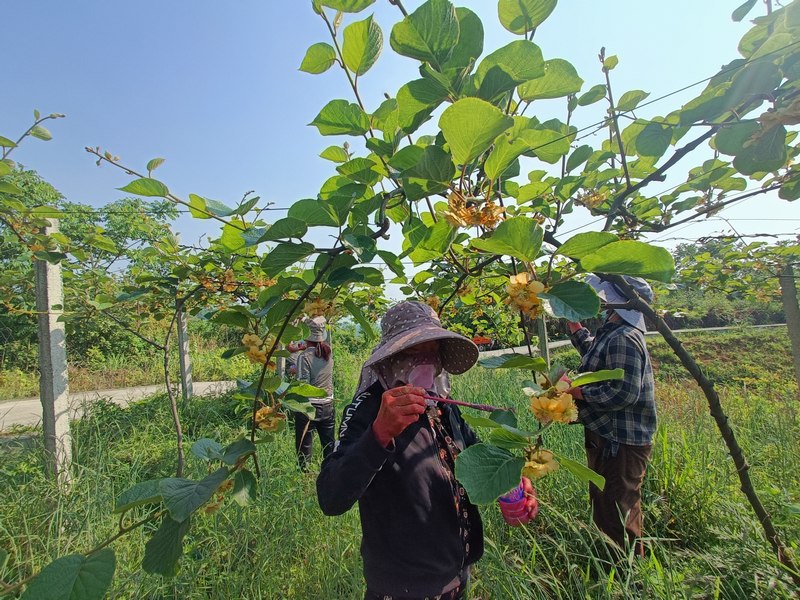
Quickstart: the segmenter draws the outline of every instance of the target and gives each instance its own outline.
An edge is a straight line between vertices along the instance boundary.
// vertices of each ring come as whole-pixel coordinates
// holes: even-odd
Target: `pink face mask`
[[[386,389],[408,384],[421,387],[427,390],[434,390],[436,378],[442,372],[441,359],[438,351],[433,352],[402,355],[391,357],[378,366],[377,370],[379,379]]]

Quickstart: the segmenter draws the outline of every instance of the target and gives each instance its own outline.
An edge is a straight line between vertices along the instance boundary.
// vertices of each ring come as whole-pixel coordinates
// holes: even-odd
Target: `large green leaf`
[[[747,175],[752,175],[759,172],[775,172],[786,164],[788,157],[786,142],[787,131],[782,125],[767,130],[761,129],[746,143],[746,147],[734,158],[733,165],[740,174]]]
[[[584,82],[579,76],[573,65],[564,59],[554,59],[544,62],[544,75],[520,85],[518,91],[522,100],[531,101],[538,99],[548,99],[564,97],[570,94],[578,94]]]
[[[311,255],[315,250],[314,245],[307,242],[297,244],[295,243],[280,243],[262,260],[262,267],[268,277],[274,277],[286,270],[289,267]]]
[[[340,11],[350,13],[356,13],[361,11],[373,4],[376,0],[318,0],[319,4]]]
[[[237,471],[234,477],[234,487],[231,496],[240,506],[246,506],[256,500],[258,487],[256,477],[248,470],[245,469]]]
[[[624,369],[620,368],[609,370],[601,370],[593,372],[589,372],[577,375],[570,383],[574,387],[611,380],[619,380],[623,379],[625,374]]]
[[[539,297],[548,300],[553,315],[557,318],[564,318],[570,321],[578,321],[596,316],[600,309],[600,300],[593,288],[586,283],[569,280],[552,286],[546,293],[540,293]]]
[[[580,260],[583,269],[590,272],[631,275],[666,282],[670,281],[675,270],[673,256],[665,249],[642,242],[631,240],[621,240],[605,245],[594,253],[583,256]]]
[[[191,514],[209,500],[222,482],[228,477],[228,470],[225,466],[198,481],[181,478],[165,478],[160,481],[159,488],[164,503],[171,516],[175,521],[182,522],[188,519]]]
[[[333,65],[336,60],[336,53],[334,48],[329,44],[322,42],[316,43],[309,47],[298,70],[313,74],[319,74],[325,72]]]
[[[627,112],[635,109],[643,100],[647,98],[650,94],[641,90],[631,90],[623,94],[617,102],[616,108],[618,112]]]
[[[399,89],[397,95],[397,125],[406,133],[413,133],[423,123],[429,119],[432,113],[447,97],[448,91],[438,83],[429,79],[419,79],[410,81]]]
[[[557,4],[557,0],[500,0],[498,4],[498,13],[501,24],[509,31],[516,34],[525,34],[541,25],[553,11]]]
[[[424,4],[393,27],[390,38],[391,47],[399,54],[430,63],[438,70],[449,59],[459,39],[459,23],[455,8],[448,0],[427,0]]]
[[[636,138],[635,145],[636,151],[639,156],[644,156],[661,158],[669,147],[672,140],[673,131],[673,127],[668,125],[655,122],[649,122]]]
[[[247,240],[244,234],[247,234],[245,222],[240,218],[236,218],[227,223],[223,226],[222,233],[220,237],[220,242],[222,246],[230,252],[234,252],[245,247]]]
[[[253,442],[248,439],[243,438],[235,441],[230,444],[224,449],[220,460],[227,465],[233,466],[243,457],[247,455],[253,454],[256,452],[256,448]]]
[[[419,243],[414,246],[409,256],[415,264],[419,264],[437,259],[444,255],[456,237],[457,229],[448,224],[446,220],[441,219],[431,227],[426,229],[424,235]]]
[[[139,482],[121,494],[116,501],[113,512],[118,513],[126,511],[140,505],[157,503],[161,501],[161,495],[159,487],[161,479],[157,480],[150,480]]]
[[[115,570],[116,562],[114,552],[107,547],[88,556],[73,554],[61,557],[49,564],[30,582],[21,598],[25,600],[102,600],[111,584]]]
[[[540,225],[534,220],[525,216],[508,218],[500,224],[490,237],[483,239],[472,239],[471,244],[477,249],[494,254],[510,256],[526,262],[533,262],[538,256],[542,244],[544,232]]]
[[[451,56],[444,66],[445,69],[463,69],[471,65],[483,52],[484,42],[484,29],[481,19],[472,11],[463,7],[457,7],[456,10],[460,31],[457,45],[453,48]]]
[[[540,372],[546,372],[548,368],[545,360],[540,357],[532,357],[525,355],[511,353],[479,359],[479,363],[482,367],[492,369],[506,369],[513,368],[529,370]]]
[[[727,155],[737,155],[743,152],[749,141],[761,128],[757,120],[745,120],[726,125],[720,129],[713,139],[713,146],[720,152]]]
[[[605,486],[605,478],[600,475],[588,467],[564,456],[559,454],[553,453],[558,462],[580,480],[585,483],[593,483],[602,491]]]
[[[435,145],[431,145],[424,148],[420,154],[417,162],[401,173],[401,177],[408,177],[422,179],[444,183],[449,183],[455,175],[456,169],[452,157],[439,146]]]
[[[526,448],[531,444],[530,440],[535,434],[524,435],[519,431],[504,427],[498,429],[494,429],[490,432],[488,440],[491,444],[510,451],[517,450],[522,450]]]
[[[129,183],[118,190],[136,195],[150,197],[166,197],[169,193],[167,186],[160,181],[150,178],[140,178]]]
[[[179,522],[170,517],[170,515],[165,515],[159,528],[150,540],[145,544],[145,552],[141,567],[146,573],[156,574],[166,577],[174,577],[178,571],[178,564],[183,552],[183,539],[190,527],[191,519],[189,518]]]
[[[328,147],[320,153],[320,157],[338,163],[344,163],[350,158],[346,150],[341,146],[337,146],[333,145]]]
[[[342,53],[345,64],[352,72],[359,76],[364,75],[376,62],[381,52],[383,43],[383,34],[378,24],[374,20],[372,15],[367,18],[350,24],[344,29]]]
[[[456,164],[467,164],[484,152],[501,133],[513,125],[513,119],[505,115],[496,107],[483,100],[475,98],[466,98],[458,101],[443,112],[439,121],[439,125],[445,138],[450,146],[451,152]]]
[[[606,93],[606,86],[602,84],[597,84],[591,88],[585,93],[578,98],[578,104],[581,106],[587,106],[599,101],[605,97]]]
[[[559,161],[568,154],[571,148],[572,129],[567,130],[565,125],[563,130],[554,128],[559,126],[554,123],[547,125],[543,124],[520,131],[520,136],[528,145],[530,150],[526,155],[531,153],[541,160],[550,164],[554,164]]]
[[[269,241],[286,240],[284,239],[294,238],[298,239],[303,237],[306,233],[308,229],[307,225],[303,220],[293,217],[287,217],[278,220],[266,229],[259,239],[259,243]]]
[[[359,136],[365,134],[369,129],[369,118],[358,105],[341,99],[329,101],[310,124],[317,127],[321,135],[354,135]]]
[[[479,504],[488,504],[494,502],[498,497],[519,484],[522,470],[525,463],[524,459],[513,455],[506,450],[487,444],[480,443],[471,446],[460,453],[456,460],[455,474],[457,479],[466,490],[472,503]]]
[[[368,158],[360,157],[356,157],[337,167],[336,170],[343,175],[356,182],[363,183],[372,186],[379,182],[383,177],[381,170],[377,164]]]
[[[491,100],[504,93],[515,89],[519,84],[542,77],[545,73],[545,65],[540,48],[532,42],[527,40],[516,40],[498,49],[485,57],[478,67],[474,77],[474,84],[479,97],[487,100]]]
[[[192,445],[191,450],[192,454],[206,461],[217,460],[222,460],[222,446],[215,440],[207,438],[203,438],[198,440]]]
[[[193,217],[203,219],[213,218],[211,216],[227,217],[236,213],[235,209],[229,207],[223,203],[215,200],[206,198],[190,193],[189,196],[189,209]]]
[[[317,226],[335,227],[339,225],[339,221],[331,212],[324,202],[317,199],[302,199],[292,204],[288,212],[288,217],[297,219],[303,222],[310,227]]]
[[[594,253],[602,247],[619,240],[617,236],[611,233],[605,232],[588,232],[575,235],[559,247],[556,253],[575,259],[580,259],[583,257]]]

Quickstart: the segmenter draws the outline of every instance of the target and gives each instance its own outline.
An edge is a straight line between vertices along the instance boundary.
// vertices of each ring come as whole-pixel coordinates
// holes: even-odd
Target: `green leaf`
[[[289,267],[313,254],[316,248],[312,244],[305,242],[299,244],[281,242],[262,260],[262,267],[268,277],[274,277],[286,270]]]
[[[227,467],[221,467],[200,481],[196,481],[182,478],[165,478],[160,481],[159,488],[164,503],[171,516],[175,521],[182,522],[186,521],[192,513],[206,503],[214,494],[219,486],[227,477],[229,472]]]
[[[605,478],[586,466],[573,460],[558,454],[552,453],[560,464],[584,483],[593,483],[602,491],[605,486]]]
[[[522,469],[525,463],[524,459],[515,456],[506,450],[490,445],[479,443],[467,448],[459,454],[456,460],[455,474],[458,481],[466,490],[472,503],[479,504],[488,504],[494,502],[498,497],[519,484]]]
[[[443,67],[447,69],[463,69],[470,66],[483,52],[484,42],[484,29],[481,19],[472,11],[463,7],[457,7],[456,11],[460,31],[457,45],[453,48],[451,56]]]
[[[168,515],[165,515],[159,528],[145,546],[145,552],[141,567],[145,572],[170,578],[175,576],[178,571],[178,563],[183,553],[183,539],[190,527],[190,519],[188,518],[181,522],[176,521]]]
[[[376,0],[318,0],[319,4],[332,8],[338,11],[349,13],[356,13],[361,11],[373,4]]]
[[[624,93],[617,102],[616,110],[619,112],[626,112],[634,110],[638,106],[640,102],[647,98],[650,94],[641,90],[632,90]]]
[[[93,235],[90,235],[84,238],[84,242],[98,249],[115,254],[118,250],[117,246],[114,241],[107,237],[97,234]]]
[[[520,85],[518,91],[521,99],[525,101],[532,101],[538,99],[548,99],[564,97],[570,94],[578,94],[584,82],[579,76],[573,65],[564,59],[553,59],[544,62],[544,75],[540,78],[529,81]]]
[[[328,395],[327,391],[323,389],[304,382],[295,381],[290,386],[287,391],[300,396],[308,398],[324,398]]]
[[[249,327],[250,323],[248,315],[245,314],[239,310],[233,309],[228,309],[216,312],[211,319],[211,321],[218,324],[229,325],[234,327],[245,328]]]
[[[0,193],[14,195],[21,195],[23,192],[23,190],[14,184],[8,181],[0,181]]]
[[[450,58],[459,38],[460,29],[456,11],[452,4],[447,0],[428,0],[418,8],[393,27],[390,38],[390,45],[399,54],[425,62],[431,63],[438,71]]]
[[[378,183],[383,177],[383,175],[375,162],[367,158],[360,157],[356,157],[337,167],[336,171],[354,181],[372,186]]]
[[[234,486],[231,496],[241,506],[246,506],[257,499],[257,481],[254,475],[248,470],[244,470],[237,471],[234,477]]]
[[[589,89],[588,91],[578,98],[578,104],[581,106],[587,106],[605,98],[606,90],[606,86],[602,84],[598,84]]]
[[[223,451],[222,462],[233,467],[242,457],[256,452],[256,448],[253,442],[248,439],[243,438],[235,441],[227,446]],[[266,386],[266,379],[265,381],[265,388]],[[221,471],[225,469],[220,469]]]
[[[755,136],[749,139],[744,149],[734,158],[733,165],[740,174],[747,175],[752,175],[759,172],[775,172],[786,164],[788,157],[786,142],[787,130],[782,126],[774,127],[768,130],[764,130],[762,125],[762,129],[756,132]]]
[[[342,147],[333,145],[325,149],[319,156],[327,160],[338,163],[343,163],[349,160],[349,156],[346,150]]]
[[[369,129],[369,118],[358,105],[345,100],[337,99],[329,102],[320,112],[310,124],[317,127],[321,135],[352,135],[359,136],[365,134]]]
[[[376,335],[371,323],[366,318],[361,310],[351,299],[347,299],[343,304],[344,308],[349,312],[361,327],[369,342],[375,339]]]
[[[720,152],[727,155],[737,155],[743,152],[748,142],[761,128],[760,124],[755,120],[740,121],[723,126],[714,137],[713,142],[714,147]]]
[[[325,72],[333,65],[336,60],[336,53],[334,48],[328,43],[321,42],[313,44],[309,47],[300,65],[299,70],[312,74],[319,74]]]
[[[487,417],[472,415],[465,413],[461,415],[466,423],[472,427],[486,427],[492,429],[502,428],[502,424]]]
[[[623,240],[609,243],[593,253],[585,255],[580,259],[581,265],[584,270],[589,272],[631,275],[666,282],[670,281],[675,270],[673,257],[668,250],[638,241],[630,240]]]
[[[52,135],[50,131],[41,125],[36,125],[30,130],[30,135],[41,140],[48,141],[52,139]]]
[[[544,233],[540,225],[534,220],[525,216],[508,218],[500,224],[490,237],[483,239],[472,239],[471,246],[488,253],[510,256],[526,262],[532,262],[537,258],[540,251]]]
[[[222,452],[222,446],[216,440],[205,438],[198,440],[192,445],[191,450],[192,454],[206,461],[217,460],[221,460],[223,455]]]
[[[566,167],[566,172],[568,173],[576,168],[586,162],[593,153],[592,146],[584,145],[574,150],[567,160]]]
[[[468,164],[486,150],[501,133],[513,125],[513,119],[504,115],[498,108],[482,100],[475,98],[466,98],[458,101],[444,111],[439,121],[439,125],[445,138],[450,146],[453,157],[457,164]]]
[[[422,239],[413,249],[409,256],[416,265],[426,262],[437,259],[444,255],[456,237],[457,229],[453,228],[446,220],[441,219],[431,227],[426,229],[425,235]]]
[[[490,415],[490,420],[509,427],[516,428],[517,424],[517,416],[513,410],[495,410]]]
[[[489,435],[489,442],[494,445],[510,451],[517,450],[522,450],[531,445],[530,438],[537,434],[531,434],[527,436],[523,435],[518,431],[513,431],[508,428],[502,427],[501,428],[492,430]]]
[[[501,24],[509,31],[516,34],[525,34],[541,25],[555,9],[558,0],[500,0],[498,4],[498,13]]]
[[[757,4],[758,0],[747,0],[735,10],[732,13],[731,17],[734,22],[739,22],[743,20],[756,4]]]
[[[378,25],[374,20],[372,15],[366,19],[355,22],[346,27],[344,31],[342,52],[345,65],[354,73],[359,76],[364,75],[376,62],[381,52],[383,43],[383,33]]]
[[[521,131],[520,136],[529,146],[533,154],[541,160],[550,164],[554,164],[559,161],[568,154],[571,148],[572,128],[568,133],[566,125],[560,130],[554,129],[545,124]],[[555,123],[551,123],[552,127],[559,127]]]
[[[0,177],[7,175],[12,172],[12,169],[10,165],[9,165],[5,162],[0,161]]]
[[[278,220],[273,224],[266,228],[258,240],[258,244],[268,241],[272,241],[283,240],[291,238],[301,238],[307,233],[308,229],[307,225],[303,220],[293,217],[288,217]]]
[[[161,501],[161,495],[159,489],[160,479],[144,481],[138,483],[121,494],[116,501],[113,512],[116,513],[124,512],[140,505],[157,503]]]
[[[618,65],[619,61],[618,57],[616,55],[612,55],[608,57],[603,61],[603,71],[610,71],[614,69]]]
[[[557,318],[564,318],[570,321],[578,321],[596,316],[600,309],[600,300],[593,288],[586,283],[569,280],[552,286],[546,293],[539,294],[539,298],[548,300],[553,315]]]
[[[302,221],[311,227],[316,226],[336,227],[339,223],[337,219],[323,202],[317,199],[303,199],[293,203],[288,212],[288,216]]]
[[[444,183],[449,183],[455,175],[456,169],[451,156],[440,147],[435,145],[430,145],[423,149],[417,162],[400,174],[404,178],[409,177],[422,179]]]
[[[501,355],[484,358],[479,360],[479,363],[482,367],[492,369],[506,369],[513,368],[529,370],[540,372],[547,372],[547,363],[542,357],[531,357],[526,355],[510,353]]]
[[[13,148],[17,147],[17,144],[11,140],[5,137],[1,136],[0,137],[0,147],[9,148]]]
[[[146,166],[146,171],[150,172],[154,170],[160,166],[165,162],[165,158],[156,158],[149,160]]]
[[[59,558],[49,564],[30,582],[21,598],[25,600],[100,600],[105,597],[113,579],[116,563],[114,552],[107,547],[88,556],[73,554]]]
[[[644,128],[642,132],[637,135],[635,143],[636,151],[639,156],[660,157],[666,152],[671,143],[673,132],[673,127],[655,122],[650,122]]]
[[[602,370],[580,374],[570,381],[573,387],[578,387],[584,385],[611,380],[622,380],[624,377],[624,369],[620,368],[609,370]]]
[[[545,65],[540,48],[532,42],[527,40],[516,40],[502,47],[485,57],[476,70],[474,81],[478,96],[486,100],[491,100],[504,93],[513,90],[520,84],[543,77],[545,73]]]
[[[293,398],[289,397],[282,400],[282,405],[284,409],[304,415],[309,419],[313,419],[317,413],[315,408],[308,399],[300,397],[295,397]]]
[[[132,181],[122,188],[117,188],[121,191],[127,192],[136,195],[150,197],[164,197],[168,196],[169,192],[168,188],[160,181],[150,178],[142,178]]]
[[[575,259],[580,259],[583,257],[594,253],[601,248],[611,243],[618,241],[619,239],[616,235],[606,232],[588,232],[575,235],[559,247],[556,253]]]
[[[399,89],[397,95],[397,126],[408,134],[412,133],[430,118],[433,111],[447,98],[448,92],[438,83],[429,79],[420,79],[410,81]]]

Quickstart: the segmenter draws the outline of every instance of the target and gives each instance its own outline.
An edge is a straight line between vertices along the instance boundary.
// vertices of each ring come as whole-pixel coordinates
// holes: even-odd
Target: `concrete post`
[[[46,472],[64,486],[69,485],[71,481],[70,471],[72,450],[69,422],[68,380],[65,332],[64,323],[57,321],[63,310],[63,290],[60,264],[51,264],[47,261],[35,260],[36,305],[38,320],[40,385],[40,396],[43,412],[43,430],[45,450],[44,464]],[[58,232],[58,221],[51,218],[51,226],[44,229],[45,234]]]
[[[182,398],[185,404],[193,397],[193,381],[187,321],[184,309],[181,305],[177,315],[177,324],[178,346],[181,386]]]
[[[550,359],[550,355],[548,335],[546,325],[546,317],[543,313],[537,320],[538,347],[540,356],[544,359],[549,369],[551,364]]]

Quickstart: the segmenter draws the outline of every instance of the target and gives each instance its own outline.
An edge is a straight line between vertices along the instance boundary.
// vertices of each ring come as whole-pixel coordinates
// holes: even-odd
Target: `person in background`
[[[287,345],[287,349],[290,354],[290,356],[286,358],[286,375],[290,377],[296,377],[297,373],[297,360],[299,356],[307,347],[306,342],[303,340],[298,342],[291,342]]]
[[[382,320],[382,339],[363,366],[353,402],[345,409],[334,452],[323,463],[317,482],[318,501],[325,515],[341,515],[358,502],[362,529],[361,551],[367,590],[365,600],[463,599],[471,565],[483,555],[483,529],[480,515],[455,477],[454,466],[458,453],[479,440],[454,405],[429,400],[424,396],[447,397],[450,390],[448,374],[460,374],[474,366],[479,354],[474,342],[442,327],[436,314],[426,303],[402,302],[389,309]],[[535,499],[531,496],[525,507],[529,512],[523,523],[535,516]],[[532,491],[529,480],[525,489]]]
[[[335,410],[333,398],[333,363],[331,347],[327,342],[326,319],[320,316],[304,320],[309,329],[309,333],[305,341],[305,349],[296,356],[296,378],[326,391],[326,396],[321,398],[312,398],[311,403],[315,410],[315,415],[312,420],[302,413],[295,413],[295,442],[300,468],[304,471],[308,470],[312,455],[313,431],[316,430],[322,446],[323,457],[327,457],[332,451],[335,440]]]
[[[579,323],[568,323],[572,343],[582,356],[580,371],[585,372],[620,368],[624,370],[624,379],[601,382],[570,389],[579,410],[579,420],[584,426],[588,466],[606,479],[603,491],[590,483],[590,499],[594,522],[617,546],[611,550],[617,554],[621,549],[632,548],[637,555],[644,556],[644,547],[641,541],[643,525],[641,505],[641,488],[649,459],[657,423],[653,373],[650,357],[644,341],[645,321],[642,312],[623,308],[607,309],[605,321],[594,336]],[[593,275],[586,280],[596,291],[606,305],[625,305],[629,300],[616,286]],[[626,276],[625,280],[632,286],[640,297],[649,303],[654,299],[652,290],[645,280]]]

